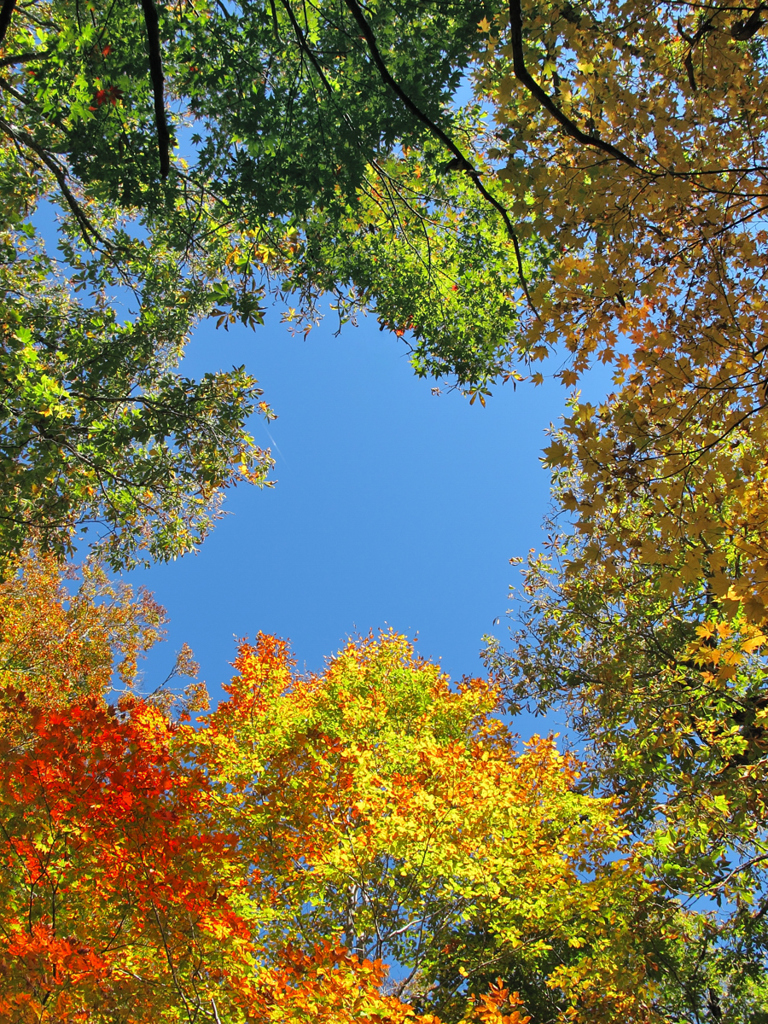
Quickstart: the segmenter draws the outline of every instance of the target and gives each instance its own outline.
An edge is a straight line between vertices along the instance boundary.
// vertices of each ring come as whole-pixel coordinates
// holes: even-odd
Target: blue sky
[[[182,369],[190,376],[244,362],[258,379],[279,418],[268,426],[256,418],[251,425],[258,443],[273,448],[276,486],[266,491],[243,485],[229,494],[224,517],[197,555],[131,573],[129,578],[150,588],[171,617],[168,639],[146,662],[144,686],[154,688],[168,672],[174,653],[185,640],[191,645],[213,696],[230,676],[236,638],[254,636],[259,629],[290,638],[299,668],[318,671],[349,635],[389,627],[416,639],[418,652],[441,665],[454,678],[483,671],[478,655],[483,633],[507,636],[508,587],[518,575],[508,560],[541,543],[540,522],[548,501],[548,475],[539,458],[546,426],[561,414],[564,392],[556,383],[500,388],[484,408],[454,393],[431,394],[435,382],[414,377],[405,346],[369,318],[335,336],[331,317],[305,339],[291,336],[275,314],[255,333],[240,327],[225,333],[205,323],[195,335]]]
[[[191,377],[242,364],[257,377],[278,419],[268,426],[257,416],[250,425],[258,444],[271,448],[276,461],[272,490],[241,486],[227,494],[226,513],[196,555],[125,574],[129,582],[149,588],[170,616],[166,639],[144,661],[143,689],[152,690],[165,679],[183,642],[190,643],[214,701],[221,696],[220,684],[229,680],[237,641],[265,631],[290,639],[299,669],[315,671],[352,636],[390,627],[414,640],[420,655],[437,662],[454,678],[482,673],[482,636],[490,632],[504,641],[509,637],[509,585],[519,582],[519,571],[508,560],[542,544],[541,520],[548,504],[549,475],[539,460],[547,426],[562,415],[566,394],[558,382],[499,387],[484,408],[441,385],[441,395],[431,393],[436,381],[414,376],[406,346],[369,317],[335,335],[337,321],[333,313],[305,338],[291,335],[273,308],[263,328],[216,330],[212,319],[197,328],[180,371]],[[605,394],[610,376],[602,367],[592,375],[586,396],[594,402]],[[43,203],[34,219],[43,232],[53,232],[54,209]],[[542,731],[541,721],[529,729],[520,722],[521,731]]]

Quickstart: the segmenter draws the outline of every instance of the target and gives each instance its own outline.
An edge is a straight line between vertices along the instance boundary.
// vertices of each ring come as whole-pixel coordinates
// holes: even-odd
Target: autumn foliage
[[[229,837],[201,826],[201,781],[176,770],[170,758],[171,730],[162,713],[139,702],[116,716],[92,697],[58,713],[36,712],[31,734],[23,752],[5,745],[2,754],[3,872],[2,1009],[8,1020],[151,1020],[161,1006],[180,1013],[204,993],[212,995],[237,961],[247,964],[247,933],[220,890],[218,864],[226,860]]]
[[[552,1015],[587,1021],[645,1020],[653,998],[653,946],[673,935],[671,914],[643,877],[640,854],[628,844],[614,804],[577,793],[578,764],[558,753],[552,740],[533,739],[522,751],[495,713],[500,695],[492,683],[475,679],[453,686],[437,667],[418,660],[403,637],[387,634],[349,643],[319,676],[296,674],[285,643],[267,635],[241,647],[225,701],[192,723],[190,701],[179,705],[180,721],[166,704],[125,690],[112,705],[96,663],[90,692],[70,691],[54,704],[46,703],[46,668],[15,677],[4,698],[19,711],[16,723],[6,716],[0,741],[0,1019],[23,1022],[152,1022],[163,1020],[383,1022],[476,1020],[491,1024],[518,1024]],[[8,647],[33,624],[40,587],[57,596],[50,623],[70,616],[69,653],[87,639],[91,620],[130,622],[134,645],[148,642],[156,626],[139,624],[139,606],[124,592],[118,609],[66,596],[50,563],[30,563],[3,595],[8,608],[0,644]],[[27,607],[21,599],[25,575],[33,582]],[[105,658],[115,637],[104,636],[100,656]],[[66,671],[52,659],[51,673]]]
[[[421,4],[408,0],[160,4],[119,0],[107,5],[5,3],[0,6],[0,420],[0,1020],[31,1022],[392,1022],[762,1024],[768,1017],[768,531],[767,14],[763,4],[562,0]],[[99,524],[100,550],[113,568],[195,549],[218,516],[222,491],[240,478],[264,485],[272,460],[244,430],[250,410],[273,416],[245,368],[190,381],[175,372],[194,323],[209,315],[222,327],[261,324],[266,294],[297,296],[283,320],[306,335],[328,295],[342,323],[367,310],[409,346],[416,374],[449,378],[483,405],[498,382],[543,382],[548,371],[572,390],[594,366],[611,368],[610,394],[593,404],[574,390],[544,452],[555,501],[545,546],[525,564],[512,647],[488,637],[489,680],[450,681],[393,633],[351,641],[318,675],[297,673],[285,642],[266,635],[240,647],[225,700],[209,712],[203,687],[138,693],[137,659],[159,636],[163,615],[148,595],[115,586],[93,562],[77,583],[46,556],[21,558],[30,543],[67,554],[79,529]],[[580,758],[561,752],[552,736],[519,744],[503,716],[525,708],[564,716]],[[50,256],[32,211],[48,195],[61,211],[58,256]],[[133,290],[139,312],[125,317],[112,298],[117,287]],[[199,128],[182,160],[173,133]],[[182,650],[175,671],[194,675],[190,651]]]

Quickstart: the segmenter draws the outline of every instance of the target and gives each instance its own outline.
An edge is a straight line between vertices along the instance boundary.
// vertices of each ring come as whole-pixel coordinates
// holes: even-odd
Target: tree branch
[[[389,72],[378,48],[374,34],[356,0],[345,0],[346,5],[359,27],[367,44],[372,59],[382,79],[415,117],[452,153],[457,162],[456,166],[468,173],[478,191],[489,204],[501,215],[514,248],[520,284],[530,306],[538,320],[540,318],[531,298],[523,269],[522,256],[518,237],[512,224],[507,210],[486,188],[480,179],[479,173],[451,137],[423,111],[405,92]]]
[[[10,55],[0,59],[0,67],[6,67],[34,60],[43,60],[50,56],[52,51],[32,51],[14,55]]]
[[[287,13],[295,34],[299,43],[300,48],[308,58],[321,80],[329,95],[333,95],[333,90],[331,85],[327,78],[323,69],[314,53],[309,45],[292,8],[290,0],[281,0],[283,6]],[[275,14],[275,26],[277,24]]]
[[[13,128],[6,120],[0,119],[0,128],[20,146],[25,146],[34,153],[51,172],[54,176],[65,199],[80,227],[86,242],[90,242],[91,237],[95,237],[103,244],[108,244],[86,215],[80,204],[68,186],[65,171],[55,159],[26,132]]]
[[[742,872],[747,870],[757,864],[768,860],[768,853],[763,853],[752,858],[732,870],[722,877],[713,881],[710,885],[706,886],[704,890],[709,890],[719,888],[728,883],[733,877]]]
[[[17,0],[2,0],[2,5],[0,8],[0,43],[2,43],[8,30],[13,13],[15,9]]]
[[[564,129],[567,135],[580,143],[597,149],[633,168],[639,167],[632,158],[598,136],[587,135],[569,118],[564,113],[530,74],[525,65],[523,47],[522,16],[521,0],[509,0],[510,30],[514,76]]]
[[[163,74],[158,15],[154,0],[141,0],[147,36],[150,76],[152,86],[161,175],[163,179],[167,178],[170,168],[170,135],[164,101],[164,78]]]

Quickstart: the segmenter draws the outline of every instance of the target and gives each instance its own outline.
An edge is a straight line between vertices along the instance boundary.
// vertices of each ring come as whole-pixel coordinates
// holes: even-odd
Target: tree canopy
[[[496,150],[515,222],[544,237],[558,254],[536,296],[527,331],[535,359],[560,346],[568,357],[560,377],[571,385],[595,357],[615,366],[616,391],[599,409],[579,402],[547,454],[551,466],[578,467],[578,488],[562,498],[587,533],[597,514],[606,543],[585,550],[610,568],[612,554],[629,550],[659,569],[666,588],[685,587],[693,577],[707,580],[716,597],[741,604],[754,621],[762,620],[764,587],[762,450],[764,425],[765,185],[765,44],[761,8],[724,5],[669,4],[547,5],[534,9],[515,4],[486,26],[481,87],[495,109],[501,137]],[[650,521],[647,539],[638,537],[633,515],[641,506]]]
[[[507,651],[493,640],[486,651],[489,663],[507,695],[509,710],[557,711],[564,716],[587,762],[581,790],[621,801],[623,823],[649,848],[648,874],[683,906],[708,909],[706,924],[689,948],[697,950],[687,1009],[691,1019],[760,1020],[766,1004],[764,985],[767,938],[765,932],[766,884],[765,675],[764,634],[742,616],[734,621],[695,583],[672,594],[663,587],[663,571],[633,559],[616,560],[608,570],[585,555],[586,546],[603,541],[597,516],[594,533],[585,539],[553,530],[546,552],[532,556],[524,570],[524,585],[517,597],[518,628]]]
[[[179,280],[171,254],[156,245],[130,261],[140,277],[140,312],[131,320],[121,320],[104,295],[115,279],[104,261],[81,268],[82,279],[97,283],[92,303],[80,304],[70,291],[84,286],[75,275],[68,284],[55,279],[59,267],[31,242],[15,260],[1,269],[4,286],[4,321],[0,326],[3,419],[0,440],[0,559],[23,549],[33,539],[46,550],[68,554],[79,526],[96,534],[96,545],[112,566],[129,565],[148,557],[166,559],[195,548],[216,518],[223,488],[242,478],[263,485],[272,462],[269,454],[256,446],[246,428],[247,417],[258,405],[265,416],[271,414],[254,379],[242,368],[207,375],[200,381],[189,380],[174,370],[201,299],[195,288]]]
[[[186,3],[170,7],[144,3],[16,5],[3,5],[2,82],[3,195],[7,197],[6,247],[19,256],[30,210],[45,194],[62,208],[70,236],[60,270],[106,301],[118,282],[150,293],[137,304],[176,310],[173,338],[179,343],[196,318],[213,312],[223,324],[261,319],[264,289],[287,297],[286,319],[308,329],[323,297],[330,296],[342,322],[368,307],[411,346],[416,372],[449,377],[484,400],[492,383],[526,374],[525,365],[559,351],[566,356],[559,376],[570,386],[594,359],[615,362],[618,392],[601,411],[580,404],[568,429],[574,449],[552,448],[552,462],[576,457],[584,470],[586,520],[595,501],[614,505],[612,544],[629,544],[619,508],[642,492],[655,507],[660,540],[654,559],[685,553],[689,566],[705,564],[719,593],[762,616],[762,485],[754,467],[763,417],[762,323],[764,246],[764,47],[760,6],[616,3],[607,5],[375,2]],[[214,388],[213,417],[227,422],[215,468],[186,460],[176,491],[159,494],[145,454],[179,435],[161,421],[136,432],[135,461],[112,467],[108,444],[102,461],[125,486],[98,484],[104,507],[88,508],[90,479],[65,487],[61,479],[18,480],[20,508],[9,508],[9,550],[30,522],[57,538],[77,517],[105,519],[116,560],[134,557],[123,523],[157,523],[155,557],[191,548],[209,524],[200,504],[229,481],[242,453],[260,481],[268,462],[242,436],[221,388],[253,407],[253,382],[236,376]],[[141,314],[132,329],[162,345],[167,325]],[[198,422],[176,389],[168,415]],[[175,270],[171,281],[152,270],[165,262]],[[144,481],[153,496],[147,511],[139,498]],[[725,501],[730,525],[717,519]],[[744,553],[733,572],[734,546]]]
[[[17,1021],[294,1020],[515,1024],[552,1021],[648,1021],[685,984],[660,968],[664,957],[685,963],[679,933],[701,927],[700,914],[683,912],[643,876],[644,848],[629,842],[615,802],[577,792],[578,763],[538,736],[521,749],[494,713],[501,695],[491,682],[472,678],[454,687],[436,666],[418,660],[406,639],[390,633],[349,643],[318,677],[297,675],[284,642],[264,635],[241,647],[226,698],[213,711],[195,683],[175,710],[159,692],[144,698],[129,685],[110,706],[102,668],[113,644],[130,657],[156,637],[158,612],[124,591],[99,604],[89,575],[76,595],[67,599],[55,565],[30,561],[0,595],[2,649],[9,649],[33,630],[54,644],[65,621],[67,646],[41,664],[21,647],[17,669],[2,676],[2,694],[20,713],[1,722],[0,875],[1,1013]],[[61,666],[83,665],[77,686],[66,690],[54,682]],[[52,598],[45,627],[37,621],[41,593]]]
[[[766,563],[766,50],[762,4],[530,2],[304,0],[75,3],[6,0],[0,5],[1,389],[0,528],[3,717],[5,942],[12,967],[0,975],[5,1013],[127,1021],[130,1011],[235,1019],[430,1020],[763,1021],[766,1015]],[[18,563],[29,543],[61,556],[88,526],[112,568],[195,549],[216,516],[223,490],[240,478],[265,485],[271,461],[246,432],[248,415],[273,413],[245,367],[188,381],[178,368],[191,329],[209,315],[222,327],[260,325],[273,298],[294,330],[306,332],[328,304],[343,324],[368,310],[410,348],[416,373],[446,378],[484,404],[497,384],[554,373],[571,389],[597,360],[613,367],[613,392],[595,407],[576,392],[544,455],[553,475],[553,516],[546,549],[527,564],[521,630],[510,649],[488,647],[493,682],[451,686],[395,636],[352,643],[319,678],[297,676],[280,641],[264,637],[241,651],[227,701],[195,724],[174,724],[166,697],[105,702],[112,642],[124,651],[124,679],[160,621],[150,602],[132,603],[93,568],[81,596],[69,604],[50,561]],[[584,763],[540,739],[521,752],[497,717],[503,707],[565,710]],[[384,959],[407,973],[384,984]]]
[[[535,239],[521,246],[477,141],[485,132],[484,115],[475,102],[457,110],[452,101],[471,64],[482,7],[466,2],[432,5],[388,4],[362,9],[353,1],[308,8],[287,2],[239,6],[204,2],[165,7],[146,3],[16,5],[4,4],[0,84],[4,247],[10,259],[3,304],[9,359],[41,358],[48,387],[20,388],[8,413],[8,504],[0,552],[19,550],[22,536],[34,529],[43,544],[64,549],[77,524],[101,522],[108,554],[114,565],[144,557],[172,557],[196,546],[215,516],[215,501],[240,470],[261,484],[270,462],[243,430],[246,417],[261,402],[252,377],[238,371],[194,384],[173,375],[190,329],[209,314],[222,326],[262,322],[265,292],[286,298],[285,320],[306,331],[329,297],[342,323],[370,307],[398,337],[408,336],[417,373],[449,376],[473,388],[508,369],[518,326],[519,293],[547,262],[547,252]],[[46,255],[40,224],[43,197],[60,217],[58,256]]]

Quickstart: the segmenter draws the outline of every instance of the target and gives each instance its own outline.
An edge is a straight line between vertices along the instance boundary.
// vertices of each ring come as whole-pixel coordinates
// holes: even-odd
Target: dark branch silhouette
[[[479,173],[451,137],[437,124],[412,100],[391,75],[381,55],[373,32],[356,0],[345,0],[346,5],[360,29],[366,42],[372,59],[382,79],[392,90],[409,110],[453,155],[454,159],[449,166],[464,170],[468,173],[478,191],[483,197],[502,216],[509,237],[513,244],[520,283],[530,307],[538,319],[538,314],[531,298],[523,269],[522,256],[518,238],[510,219],[507,209],[485,187],[479,177]]]
[[[292,8],[290,0],[282,0],[282,4],[287,13],[301,50],[307,57],[317,73],[329,95],[333,95],[333,89],[325,73],[316,56],[309,45]]]
[[[2,43],[7,32],[16,4],[17,0],[2,0],[2,5],[0,8],[0,43]]]
[[[164,99],[164,83],[158,14],[153,0],[141,0],[144,19],[147,35],[150,75],[153,93],[161,177],[167,178],[170,168],[170,151],[171,143]]]
[[[510,24],[510,37],[513,59],[513,68],[515,77],[563,128],[568,135],[581,144],[595,148],[633,168],[639,167],[633,159],[597,135],[589,135],[582,131],[573,121],[568,118],[551,98],[529,73],[525,65],[523,48],[522,13],[520,0],[509,0]]]
[[[78,223],[84,238],[88,242],[94,238],[106,245],[106,242],[93,224],[88,218],[79,202],[70,189],[67,180],[66,172],[57,159],[48,152],[28,133],[14,127],[0,117],[0,131],[22,148],[24,147],[36,154],[39,159],[53,174],[64,198]]]

